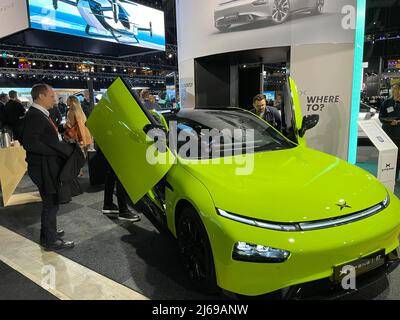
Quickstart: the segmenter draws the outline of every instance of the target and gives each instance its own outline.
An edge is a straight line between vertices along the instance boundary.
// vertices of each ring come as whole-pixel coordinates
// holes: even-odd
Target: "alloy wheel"
[[[195,281],[201,281],[207,278],[207,257],[205,240],[202,236],[200,231],[195,222],[190,216],[186,215],[184,218],[179,221],[179,237],[178,235],[180,249],[184,264],[191,278]]]
[[[177,235],[181,258],[185,268],[189,275],[193,284],[200,292],[213,295],[218,293],[220,290],[217,285],[215,268],[212,251],[207,233],[202,221],[198,215],[195,209],[192,208],[188,207],[183,208],[177,218]]]
[[[317,7],[316,9],[317,13],[322,13],[323,8],[324,4],[324,0],[317,0]]]
[[[274,23],[282,23],[288,19],[290,12],[290,7],[289,0],[275,0],[273,4],[272,13],[272,19]]]

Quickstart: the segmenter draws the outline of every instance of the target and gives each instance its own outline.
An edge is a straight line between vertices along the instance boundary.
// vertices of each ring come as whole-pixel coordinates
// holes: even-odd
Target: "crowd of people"
[[[60,205],[71,201],[72,197],[82,193],[78,178],[83,176],[82,170],[88,157],[88,151],[94,151],[94,142],[89,130],[86,126],[86,122],[94,107],[94,103],[90,103],[89,91],[84,91],[84,98],[82,104],[75,95],[67,97],[66,103],[62,96],[57,100],[56,92],[51,86],[44,84],[39,84],[32,87],[31,94],[33,102],[31,107],[27,111],[18,98],[18,93],[14,91],[0,95],[0,129],[8,132],[21,143],[26,152],[26,161],[28,165],[28,174],[38,189],[42,199],[41,225],[40,244],[47,250],[55,250],[73,248],[75,242],[64,240],[64,231],[57,229],[57,214]],[[135,222],[140,220],[140,216],[129,210],[126,193],[110,165],[106,163],[106,175],[103,213],[110,217],[125,221]],[[118,206],[113,203],[114,189],[117,189]],[[100,154],[101,150],[97,148]],[[103,157],[104,161],[108,161]]]

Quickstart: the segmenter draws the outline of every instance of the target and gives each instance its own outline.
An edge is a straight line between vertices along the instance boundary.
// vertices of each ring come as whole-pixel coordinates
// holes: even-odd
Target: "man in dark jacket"
[[[27,113],[24,120],[23,127],[23,136],[22,143],[27,153],[28,173],[32,180],[37,186],[42,198],[41,233],[40,240],[42,246],[49,250],[54,250],[74,247],[74,242],[61,240],[64,234],[63,230],[57,231],[57,224],[56,217],[59,207],[59,200],[58,193],[60,185],[59,182],[59,175],[62,167],[72,152],[72,148],[67,144],[61,141],[56,126],[50,117],[49,110],[55,105],[55,92],[50,86],[43,84],[33,86],[31,94],[34,103]]]
[[[280,131],[282,126],[281,115],[277,108],[271,106],[267,106],[267,102],[265,96],[261,94],[254,96],[253,103],[253,107],[255,108],[251,111],[255,114],[256,114],[260,117],[266,121],[276,129]]]
[[[68,107],[64,101],[64,99],[65,98],[61,97],[59,99],[58,105],[58,109],[60,112],[62,117],[66,117],[68,111]]]
[[[84,93],[84,99],[81,104],[83,112],[84,112],[87,118],[88,119],[92,111],[92,104],[90,102],[90,95],[89,90],[85,90]]]
[[[5,115],[5,106],[9,101],[8,94],[4,93],[1,93],[0,96],[0,129],[4,128],[6,124]]]
[[[10,101],[6,105],[4,110],[6,123],[12,131],[14,136],[14,139],[21,140],[21,133],[23,118],[25,114],[25,109],[21,102],[19,101],[18,97],[18,93],[15,91],[10,91],[9,94]]]

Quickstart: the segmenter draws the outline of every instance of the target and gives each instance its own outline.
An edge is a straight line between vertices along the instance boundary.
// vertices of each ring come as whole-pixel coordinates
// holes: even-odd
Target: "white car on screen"
[[[240,25],[252,23],[261,20],[271,20],[273,23],[278,24],[285,22],[293,13],[308,12],[318,14],[322,13],[324,5],[324,0],[220,0],[214,15],[215,21],[215,27],[221,31],[228,31],[231,26],[236,25]]]

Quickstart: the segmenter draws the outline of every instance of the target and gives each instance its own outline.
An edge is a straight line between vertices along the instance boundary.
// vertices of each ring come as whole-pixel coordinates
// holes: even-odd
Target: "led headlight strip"
[[[372,207],[362,211],[345,216],[332,219],[322,220],[310,222],[285,224],[285,223],[268,222],[246,217],[227,212],[221,209],[217,209],[218,214],[228,219],[232,220],[253,226],[278,231],[292,232],[301,231],[308,231],[340,226],[341,225],[347,224],[364,219],[380,212],[389,206],[390,202],[390,195],[388,194],[384,201]]]

